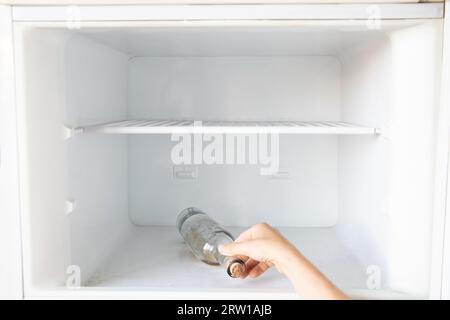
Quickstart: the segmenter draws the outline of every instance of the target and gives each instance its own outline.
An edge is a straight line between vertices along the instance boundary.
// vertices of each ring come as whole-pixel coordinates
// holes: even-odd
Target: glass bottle
[[[179,213],[177,220],[177,227],[181,235],[196,258],[208,264],[215,265],[221,265],[225,267],[229,276],[235,278],[239,277],[245,273],[245,263],[242,259],[235,257],[228,257],[219,253],[218,246],[222,244],[226,244],[234,241],[233,236],[205,213],[196,208],[187,208]]]

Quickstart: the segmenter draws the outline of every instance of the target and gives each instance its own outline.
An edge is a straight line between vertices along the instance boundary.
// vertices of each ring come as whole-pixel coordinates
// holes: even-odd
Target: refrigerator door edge
[[[0,299],[23,299],[23,293],[21,250],[21,242],[19,201],[18,156],[17,141],[16,118],[14,72],[12,17],[12,7],[0,5],[0,121],[0,243]]]

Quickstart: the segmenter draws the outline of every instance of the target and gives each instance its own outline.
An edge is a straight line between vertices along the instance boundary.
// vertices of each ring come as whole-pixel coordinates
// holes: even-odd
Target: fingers
[[[267,233],[272,232],[276,232],[273,228],[266,223],[261,223],[254,225],[240,234],[236,239],[235,241],[238,242],[253,240],[259,238],[264,237]]]
[[[229,256],[239,256],[241,255],[250,257],[256,260],[262,260],[257,258],[261,256],[261,251],[264,250],[263,241],[261,240],[249,240],[251,241],[238,242],[234,242],[219,246],[219,252],[224,255]]]
[[[262,262],[252,259],[248,259],[245,263],[246,270],[245,274],[242,275],[241,278],[244,279],[248,276],[252,277],[250,278],[255,278],[259,276],[272,266],[273,265],[269,262]]]
[[[220,253],[226,256],[233,256],[240,255],[249,256],[245,253],[248,249],[245,243],[246,242],[242,243],[233,242],[227,244],[219,245],[218,249]]]
[[[219,252],[226,256],[244,256],[249,258],[246,262],[246,268],[247,272],[240,278],[245,278],[248,276],[253,277],[257,277],[263,273],[274,264],[267,261],[268,258],[272,260],[273,254],[274,242],[272,238],[278,238],[280,235],[271,227],[265,223],[261,223],[256,225],[255,225],[241,233],[234,242],[219,246]]]
[[[240,278],[244,279],[248,276],[250,271],[257,265],[259,264],[259,261],[252,259],[248,259],[245,264],[246,270],[245,274]]]
[[[252,278],[255,278],[259,276],[263,273],[268,269],[269,269],[271,265],[269,263],[265,262],[260,262],[250,270],[248,275]]]

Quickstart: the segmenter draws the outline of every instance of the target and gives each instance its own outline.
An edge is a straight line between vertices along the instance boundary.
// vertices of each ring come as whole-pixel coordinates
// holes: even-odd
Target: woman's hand
[[[276,230],[267,224],[263,223],[256,225],[245,231],[232,243],[220,246],[219,250],[223,255],[230,256],[238,256],[243,257],[246,262],[247,273],[242,278],[249,276],[254,278],[259,276],[272,266],[275,266],[279,272],[287,276],[299,294],[306,298],[331,299],[346,299],[346,296],[337,288],[316,268],[285,238]]]
[[[276,267],[280,273],[286,274],[286,264],[291,258],[299,253],[297,249],[291,244],[276,230],[267,224],[263,223],[256,225],[245,231],[232,243],[220,246],[219,250],[223,255],[230,256],[242,256],[246,262],[246,267],[247,273],[242,277],[244,278],[248,276],[253,277],[257,277],[263,273],[272,266]]]

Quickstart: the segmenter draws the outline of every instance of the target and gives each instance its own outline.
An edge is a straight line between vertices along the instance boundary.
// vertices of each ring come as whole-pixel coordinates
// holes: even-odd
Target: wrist
[[[284,274],[291,282],[298,293],[303,297],[317,299],[315,298],[324,299],[347,299],[347,297],[337,288],[312,264],[298,251],[296,250],[287,255],[285,261],[286,265]]]
[[[278,251],[282,254],[278,258],[275,264],[278,270],[291,280],[295,275],[302,267],[305,260],[301,253],[294,247],[290,246],[288,248],[284,247]]]

